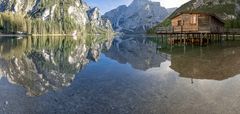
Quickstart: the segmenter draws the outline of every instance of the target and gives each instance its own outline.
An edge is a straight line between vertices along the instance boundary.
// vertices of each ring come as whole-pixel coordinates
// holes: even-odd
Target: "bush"
[[[19,14],[14,14],[7,12],[3,13],[1,13],[0,16],[0,28],[4,31],[2,32],[10,33],[23,32],[27,32],[27,25],[26,21],[27,22],[23,15]]]
[[[227,20],[225,23],[225,28],[240,28],[240,18],[236,19],[230,20]]]

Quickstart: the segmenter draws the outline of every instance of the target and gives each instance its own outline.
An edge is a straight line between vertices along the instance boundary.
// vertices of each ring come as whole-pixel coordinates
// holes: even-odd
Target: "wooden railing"
[[[175,32],[193,32],[198,31],[198,28],[195,26],[177,26],[179,27],[174,27],[173,30]]]
[[[198,27],[200,28],[192,26],[186,27],[179,26],[177,27],[158,27],[156,31],[156,33],[170,33],[177,32],[175,33],[182,32],[180,33],[185,32],[192,32],[201,31],[205,31],[203,30],[209,31],[210,28],[208,27]],[[240,28],[238,29],[230,29],[220,30],[219,32],[225,33],[238,34],[240,35]]]
[[[234,33],[235,34],[239,34],[240,36],[240,28],[235,28],[237,29],[225,29],[225,32]]]
[[[158,27],[156,32],[159,33],[172,33],[173,31],[172,27]]]

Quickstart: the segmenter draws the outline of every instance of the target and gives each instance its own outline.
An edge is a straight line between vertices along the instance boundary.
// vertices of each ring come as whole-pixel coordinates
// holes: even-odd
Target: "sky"
[[[100,8],[102,14],[106,12],[116,8],[121,5],[128,5],[134,0],[84,0],[92,7],[96,7]],[[167,8],[178,7],[185,3],[189,1],[190,0],[153,0],[151,1],[156,1],[161,2],[161,5]]]

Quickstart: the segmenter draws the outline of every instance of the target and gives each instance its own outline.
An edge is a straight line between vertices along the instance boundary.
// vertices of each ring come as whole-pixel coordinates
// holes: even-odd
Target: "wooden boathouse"
[[[224,22],[219,18],[216,15],[212,14],[197,12],[183,12],[185,13],[180,13],[180,14],[175,16],[171,18],[173,20],[171,20],[173,32],[179,32],[183,33],[185,32],[190,33],[188,32],[211,33],[220,33],[224,32]]]
[[[183,12],[171,18],[171,26],[169,27],[160,27],[156,32],[159,36],[160,34],[163,41],[165,35],[166,37],[167,35],[168,41],[171,44],[177,43],[192,44],[197,44],[201,45],[210,43],[212,41],[221,41],[225,39],[227,40],[230,38],[235,39],[235,37],[236,33],[226,31],[224,28],[224,21],[214,14],[207,13],[203,12]]]

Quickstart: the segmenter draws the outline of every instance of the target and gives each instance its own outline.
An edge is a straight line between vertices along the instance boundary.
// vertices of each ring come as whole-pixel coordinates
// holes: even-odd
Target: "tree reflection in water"
[[[29,37],[21,39],[11,38],[0,38],[0,73],[6,77],[10,83],[21,85],[27,89],[27,95],[32,96],[37,96],[41,95],[49,90],[55,90],[64,87],[69,86],[71,82],[75,77],[75,74],[80,71],[83,67],[91,61],[97,61],[102,49],[109,49],[111,45],[112,38],[90,36],[79,38],[77,40],[70,37]]]

